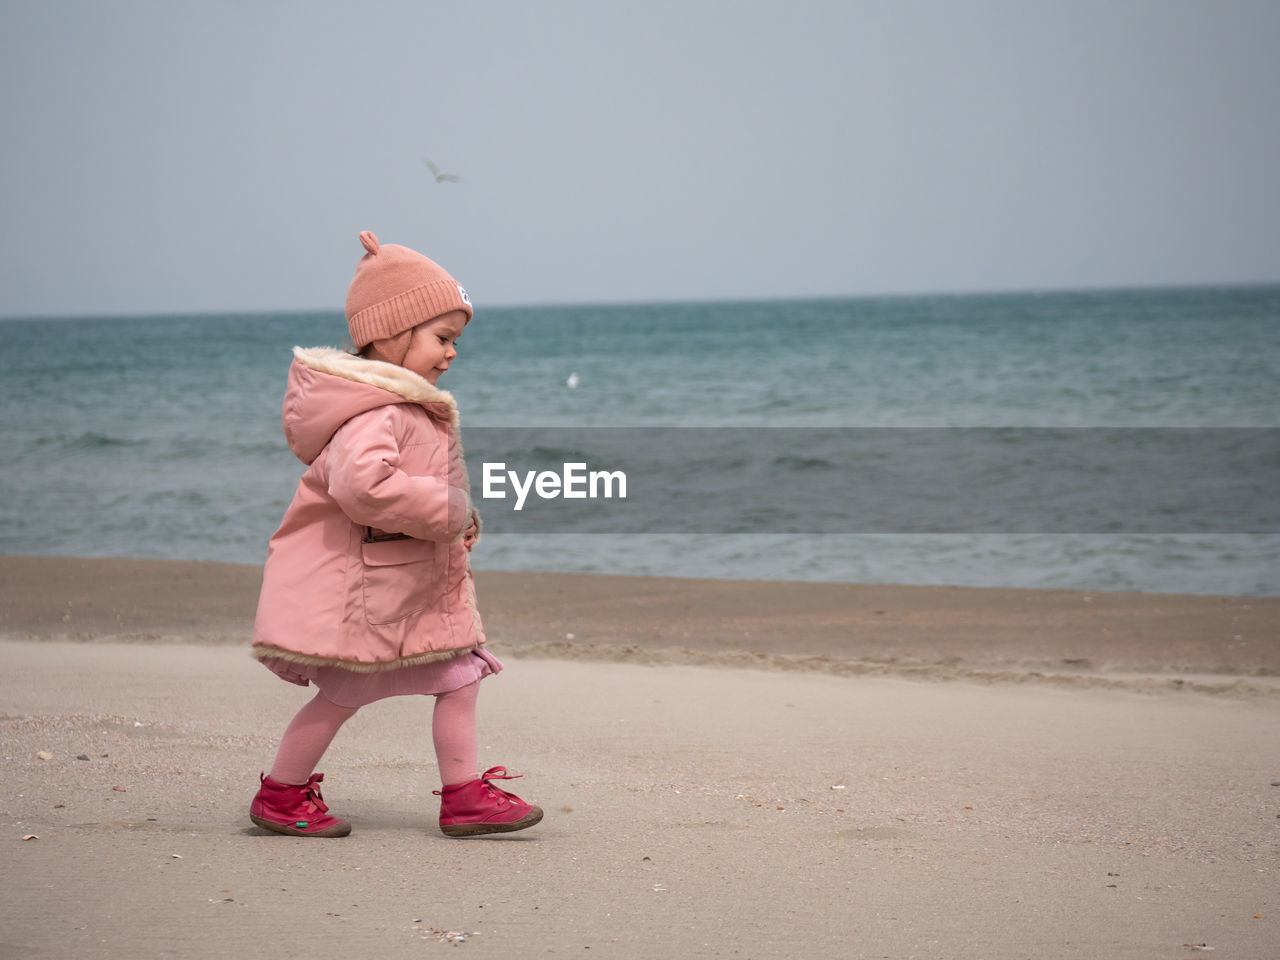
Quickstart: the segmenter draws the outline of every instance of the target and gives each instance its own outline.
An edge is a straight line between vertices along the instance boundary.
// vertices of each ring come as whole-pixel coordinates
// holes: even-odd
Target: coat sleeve
[[[374,409],[351,419],[340,428],[328,444],[327,485],[330,496],[354,523],[425,540],[450,542],[463,536],[472,507],[467,489],[450,485],[444,476],[406,474],[402,466],[403,413],[394,405]],[[448,449],[440,449],[437,460],[443,465],[442,471],[447,477]],[[439,444],[433,433],[428,441]]]

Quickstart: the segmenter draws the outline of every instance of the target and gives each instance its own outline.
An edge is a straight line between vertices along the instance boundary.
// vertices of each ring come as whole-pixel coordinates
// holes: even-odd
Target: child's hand
[[[477,539],[478,531],[474,512],[469,519],[468,524],[464,532],[463,541],[463,545],[467,551],[471,551]]]

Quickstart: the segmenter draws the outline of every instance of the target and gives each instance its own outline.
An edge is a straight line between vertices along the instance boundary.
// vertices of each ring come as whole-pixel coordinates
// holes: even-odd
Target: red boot
[[[265,775],[260,776],[261,786],[251,805],[250,818],[258,826],[276,833],[298,836],[329,837],[344,837],[352,831],[349,822],[327,815],[328,807],[324,804],[319,786],[324,774],[314,773],[306,784],[300,785],[283,784]]]
[[[498,779],[515,779],[519,777],[508,775],[504,766],[489,768],[480,778],[460,784],[448,785],[433,793],[441,798],[440,827],[445,836],[462,837],[493,833],[518,831],[535,825],[543,818],[543,812],[539,807],[525,803],[520,798],[493,785],[492,781]]]

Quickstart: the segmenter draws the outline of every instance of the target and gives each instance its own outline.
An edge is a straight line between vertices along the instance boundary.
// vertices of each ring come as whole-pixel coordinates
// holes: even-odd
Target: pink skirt
[[[373,672],[357,672],[333,665],[323,666],[297,663],[278,658],[264,658],[261,662],[282,679],[303,686],[314,683],[326,699],[340,706],[356,708],[386,697],[405,695],[435,695],[459,689],[503,669],[503,663],[480,647],[449,658]]]

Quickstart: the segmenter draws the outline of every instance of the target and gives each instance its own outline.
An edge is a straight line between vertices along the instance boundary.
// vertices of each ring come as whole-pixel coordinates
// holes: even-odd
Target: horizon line
[[[715,305],[930,299],[1141,293],[1280,289],[1280,279],[1260,281],[1193,282],[1158,284],[1142,283],[1091,286],[1019,287],[963,290],[899,291],[790,295],[680,297],[612,300],[590,299],[570,301],[505,301],[477,307],[477,313],[489,310],[497,311],[695,305]],[[227,317],[261,315],[281,316],[344,313],[341,306],[304,306],[283,308],[252,307],[207,309],[184,308],[135,311],[24,313],[0,312],[0,321],[176,318],[181,317]]]

